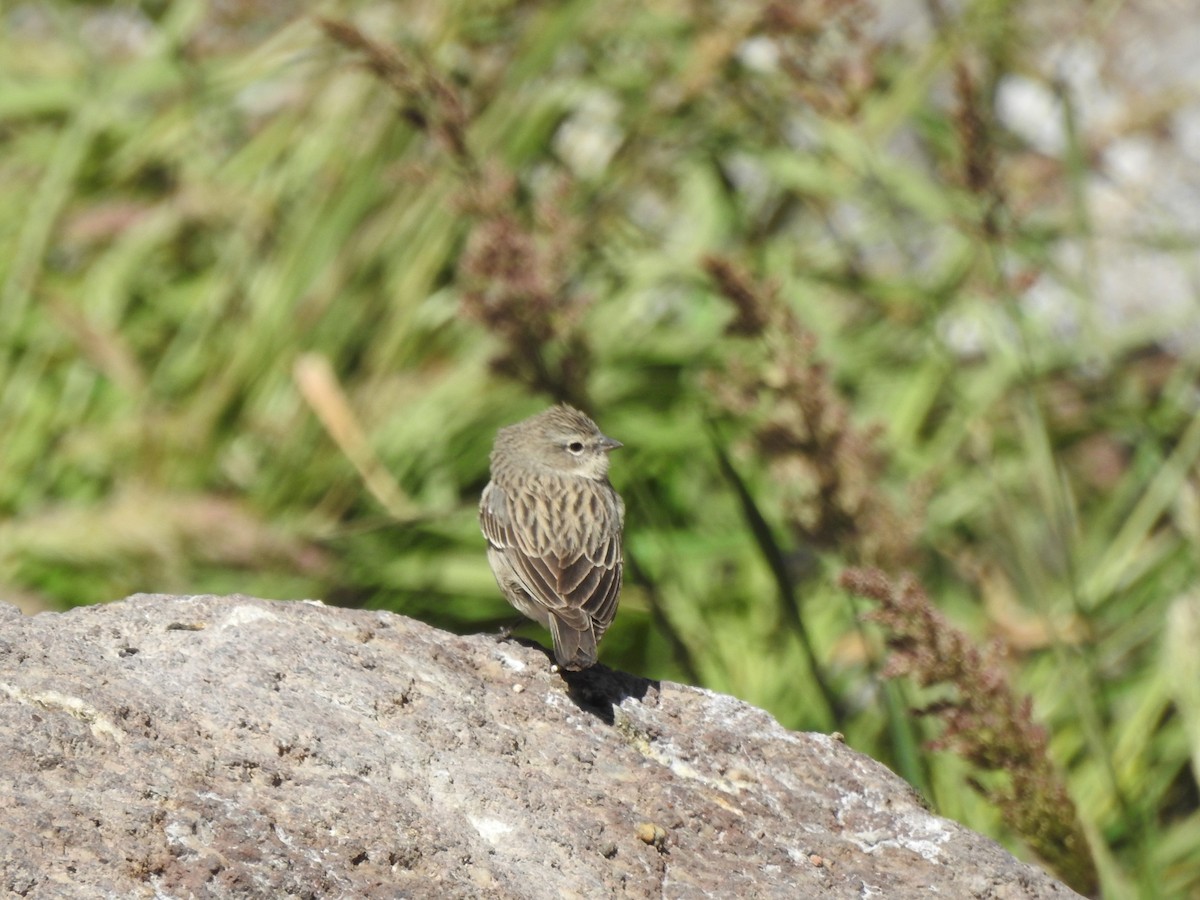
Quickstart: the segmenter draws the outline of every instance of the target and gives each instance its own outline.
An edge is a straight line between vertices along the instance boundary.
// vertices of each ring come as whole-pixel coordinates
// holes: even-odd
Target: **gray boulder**
[[[114,604],[29,616],[0,603],[0,893],[30,897],[280,898],[843,897],[1062,898],[1078,896],[1037,868],[1018,861],[994,842],[927,811],[909,787],[889,770],[827,735],[791,733],[764,712],[725,695],[597,668],[563,678],[541,649],[488,636],[459,637],[394,614],[243,597],[138,595]]]

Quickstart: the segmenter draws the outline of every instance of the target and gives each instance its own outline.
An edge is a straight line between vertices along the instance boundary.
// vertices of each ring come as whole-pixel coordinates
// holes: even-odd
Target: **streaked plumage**
[[[557,663],[565,669],[579,670],[595,664],[597,645],[616,614],[622,575],[623,502],[608,481],[608,452],[622,444],[604,435],[590,418],[572,407],[560,405],[498,432],[491,455],[491,480],[481,495],[480,524],[488,543],[488,559],[501,590],[516,609],[551,630]]]

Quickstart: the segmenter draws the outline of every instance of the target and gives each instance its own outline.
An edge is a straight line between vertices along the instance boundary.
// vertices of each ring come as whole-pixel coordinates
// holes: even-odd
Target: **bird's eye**
[[[581,454],[584,450],[584,446],[582,442],[576,440],[567,444],[568,451],[575,455]]]

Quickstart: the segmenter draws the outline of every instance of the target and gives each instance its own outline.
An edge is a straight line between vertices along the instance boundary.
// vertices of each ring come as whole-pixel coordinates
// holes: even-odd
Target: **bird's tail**
[[[585,669],[595,664],[597,660],[597,641],[590,621],[586,620],[582,628],[575,627],[556,615],[550,614],[550,629],[552,634],[556,661],[561,668],[574,671]]]

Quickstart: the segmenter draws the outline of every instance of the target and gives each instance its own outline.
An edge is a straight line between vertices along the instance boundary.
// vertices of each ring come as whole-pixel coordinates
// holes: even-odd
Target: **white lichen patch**
[[[37,706],[48,711],[65,713],[89,725],[94,737],[106,736],[120,744],[124,739],[124,734],[116,725],[98,710],[80,698],[53,691],[29,693],[9,683],[0,683],[0,693],[21,704]]]
[[[706,773],[697,768],[689,758],[679,752],[672,742],[659,738],[651,740],[639,731],[636,725],[621,708],[617,706],[614,710],[616,728],[624,734],[628,743],[646,758],[669,769],[673,775],[683,780],[696,782],[730,796],[736,796],[742,792],[746,783],[738,784],[726,778]],[[713,798],[723,807],[741,816],[743,812],[735,806]],[[739,769],[739,776],[746,774]]]
[[[521,660],[505,652],[501,651],[498,656],[503,665],[510,670],[518,672],[523,671],[527,668],[526,664]]]
[[[468,820],[482,838],[494,846],[498,846],[506,835],[513,831],[513,827],[507,823],[496,819],[482,817],[468,816]]]
[[[896,848],[915,853],[928,861],[938,863],[942,854],[941,845],[951,842],[952,835],[949,822],[931,814],[924,813],[902,815],[894,827],[885,831],[879,829],[861,832],[845,832],[846,837],[866,853]]]
[[[233,608],[219,625],[220,629],[236,628],[262,621],[279,621],[279,617],[268,610],[253,605],[241,605]]]
[[[758,743],[774,741],[789,744],[800,744],[800,736],[785,728],[770,714],[730,695],[702,688],[688,686],[681,690],[705,697],[706,719],[714,730],[718,728],[738,735],[747,740]]]
[[[918,854],[928,861],[939,862],[942,854],[941,846],[950,843],[953,836],[950,822],[937,816],[923,812],[914,812],[900,817],[900,826],[909,832],[898,839],[901,846]]]

